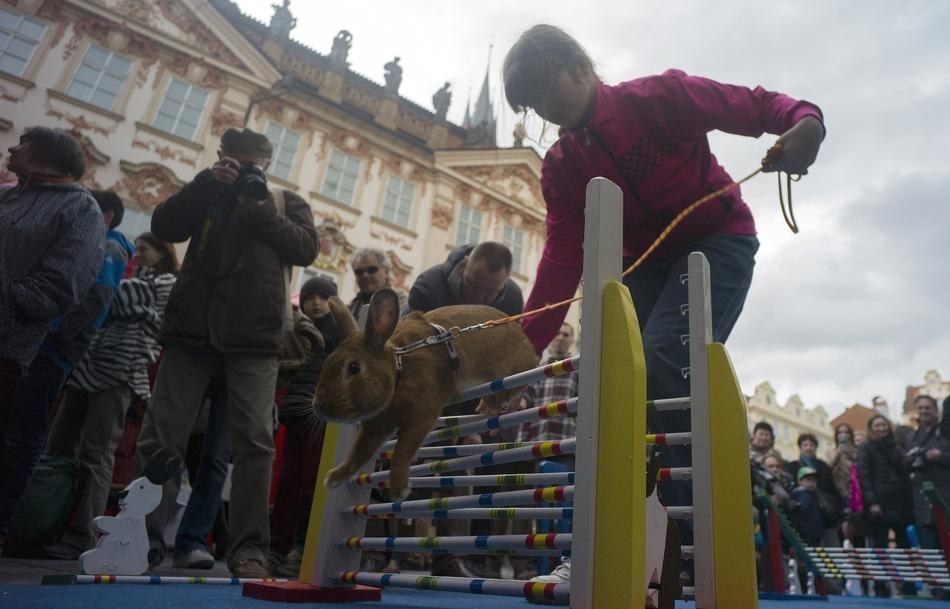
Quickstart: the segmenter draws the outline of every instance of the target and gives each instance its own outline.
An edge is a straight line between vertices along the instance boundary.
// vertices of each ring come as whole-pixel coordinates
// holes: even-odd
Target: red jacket
[[[566,131],[547,153],[542,166],[542,189],[547,206],[546,241],[536,276],[536,282],[524,310],[530,310],[574,296],[582,274],[585,189],[590,179],[602,175],[622,187],[624,197],[623,256],[632,259],[643,253],[679,211],[703,196],[734,182],[710,151],[706,133],[715,130],[755,137],[764,133],[781,134],[809,114],[823,120],[818,106],[769,91],[723,84],[670,69],[662,75],[647,77],[612,86],[598,83],[594,113],[585,127]],[[718,233],[755,235],[755,227],[751,212],[736,189],[692,212],[650,256],[661,257],[683,253],[693,241]],[[564,308],[525,319],[523,328],[539,352],[550,342],[567,313]]]

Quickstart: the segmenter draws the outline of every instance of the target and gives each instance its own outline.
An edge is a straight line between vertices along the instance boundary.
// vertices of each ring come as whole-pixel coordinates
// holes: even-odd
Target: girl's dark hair
[[[161,274],[171,273],[176,275],[180,267],[176,251],[173,245],[169,243],[159,240],[152,232],[145,232],[137,236],[135,240],[143,240],[156,250],[164,254],[164,257],[153,267],[155,271]]]
[[[562,71],[566,70],[576,76],[596,75],[592,60],[586,50],[575,40],[561,29],[551,25],[539,24],[525,31],[518,39],[506,55],[503,66],[503,77],[506,99],[514,112],[521,112],[534,107],[541,101],[541,96]]]
[[[875,414],[868,420],[867,427],[869,438],[871,437],[871,430],[873,422],[878,419],[883,419],[888,425],[889,434],[887,435],[893,436],[893,428],[889,419],[885,416],[881,414]]]
[[[855,443],[855,433],[853,428],[850,424],[846,423],[840,423],[834,428],[835,440],[837,445],[837,436],[839,428],[845,428],[848,434],[850,442],[853,446]]]
[[[69,175],[78,181],[85,172],[85,160],[80,142],[71,134],[60,129],[53,129],[45,127],[35,126],[26,129],[19,140],[31,143],[31,160],[36,163],[53,168],[65,175]]]

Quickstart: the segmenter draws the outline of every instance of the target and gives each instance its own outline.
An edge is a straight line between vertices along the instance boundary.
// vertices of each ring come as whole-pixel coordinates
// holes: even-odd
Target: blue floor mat
[[[0,585],[0,609],[266,609],[274,609],[282,605],[277,603],[242,597],[240,586],[188,585],[91,584],[87,585]],[[495,596],[394,589],[386,589],[383,593],[383,601],[346,604],[288,604],[284,606],[312,609],[345,607],[387,609],[527,609],[535,606],[522,599]],[[826,600],[798,600],[794,601],[762,600],[759,604],[760,609],[848,609],[871,608],[904,609],[949,608],[950,602],[919,600],[900,600],[837,596]],[[679,602],[676,608],[695,609],[695,603]]]

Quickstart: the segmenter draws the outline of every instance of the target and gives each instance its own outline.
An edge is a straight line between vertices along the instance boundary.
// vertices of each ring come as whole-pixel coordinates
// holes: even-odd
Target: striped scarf
[[[93,340],[88,351],[67,382],[67,386],[75,387],[88,392],[99,392],[128,384],[134,395],[141,399],[150,399],[150,391],[147,370],[149,364],[157,360],[160,350],[157,339],[162,323],[164,310],[176,278],[172,273],[160,274],[149,268],[142,267],[136,270],[135,276],[122,281],[117,292],[105,324]]]

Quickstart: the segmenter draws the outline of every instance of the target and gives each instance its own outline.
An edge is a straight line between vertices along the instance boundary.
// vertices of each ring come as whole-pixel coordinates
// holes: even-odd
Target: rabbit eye
[[[361,371],[361,367],[359,362],[355,360],[348,362],[347,369],[348,373],[352,375],[358,375]]]

